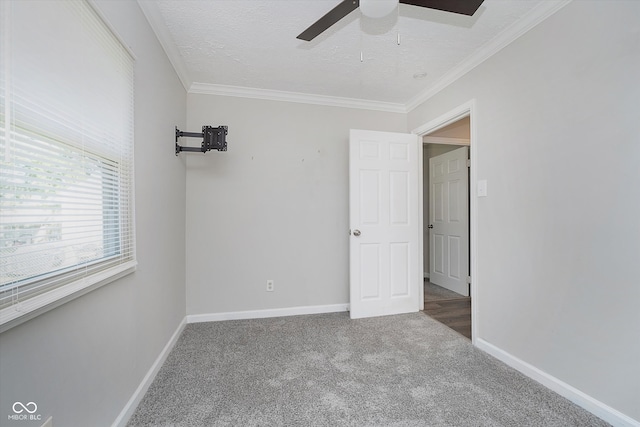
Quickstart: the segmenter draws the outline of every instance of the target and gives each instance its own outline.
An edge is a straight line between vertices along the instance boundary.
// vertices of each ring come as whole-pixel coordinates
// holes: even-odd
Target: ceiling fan
[[[398,0],[343,0],[334,8],[296,37],[309,42],[353,11],[359,7],[364,15],[373,18],[379,18],[387,15],[393,11],[398,4]],[[421,7],[435,9],[469,16],[473,15],[483,2],[485,0],[399,0],[400,3]]]

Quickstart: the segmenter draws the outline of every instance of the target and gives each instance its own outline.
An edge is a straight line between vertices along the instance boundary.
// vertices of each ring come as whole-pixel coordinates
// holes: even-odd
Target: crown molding
[[[415,97],[406,104],[405,108],[408,113],[463,76],[513,42],[517,39],[571,2],[573,0],[557,0],[555,1],[544,1],[519,20],[507,28],[454,68],[426,90]]]
[[[188,93],[195,94],[202,94],[226,96],[269,100],[310,104],[337,107],[361,109],[400,113],[408,113],[404,104],[349,98],[327,96],[275,90],[271,90],[225,85],[203,83],[193,82],[189,88]]]
[[[136,0],[139,6],[150,25],[173,67],[185,90],[188,91],[192,83],[186,66],[183,59],[178,50],[168,30],[165,22],[155,2],[151,0]]]
[[[458,65],[432,85],[405,104],[350,98],[337,97],[264,89],[194,82],[190,78],[186,65],[176,46],[156,5],[153,0],[136,0],[159,41],[185,89],[188,93],[217,95],[280,101],[302,103],[337,107],[363,109],[399,113],[408,113],[435,95],[491,57],[568,4],[574,0],[564,0],[544,1],[522,18],[502,32]]]

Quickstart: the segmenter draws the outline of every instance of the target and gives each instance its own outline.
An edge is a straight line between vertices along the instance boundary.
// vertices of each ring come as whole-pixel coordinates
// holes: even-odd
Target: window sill
[[[0,310],[0,333],[4,332],[18,325],[36,317],[44,313],[118,279],[134,272],[136,268],[137,261],[131,261],[126,263],[89,276],[43,294],[36,296],[16,305]]]

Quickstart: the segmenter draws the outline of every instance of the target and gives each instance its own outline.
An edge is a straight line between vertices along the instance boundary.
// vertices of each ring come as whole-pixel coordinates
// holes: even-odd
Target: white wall
[[[135,142],[137,251],[139,264],[136,272],[12,329],[0,335],[0,425],[40,426],[47,417],[53,416],[53,426],[108,426],[115,420],[185,316],[185,246],[184,235],[185,213],[185,160],[174,157],[174,126],[186,124],[186,94],[136,2],[99,0],[97,4],[135,54]],[[43,420],[35,423],[16,420],[13,424],[6,418],[14,401],[35,402]]]
[[[476,155],[478,179],[488,180],[488,197],[478,199],[478,276],[473,279],[478,286],[479,338],[534,366],[628,416],[640,421],[640,289],[637,278],[637,267],[640,263],[640,173],[640,110],[637,105],[640,94],[640,1],[574,1],[505,49],[408,114],[411,130],[466,102],[476,98],[477,138],[471,143]]]
[[[43,416],[54,415],[54,426],[108,425],[116,418],[185,315],[341,303],[348,303],[348,128],[407,132],[475,97],[476,103],[477,140],[473,141],[480,179],[488,179],[489,196],[478,201],[479,337],[632,417],[640,419],[637,401],[640,392],[639,287],[633,277],[640,259],[640,176],[636,170],[640,157],[640,115],[635,103],[640,97],[639,2],[575,1],[408,115],[397,114],[235,98],[186,94],[135,2],[97,1],[99,6],[136,54],[136,209],[139,266],[137,272],[0,335],[0,415],[4,418],[14,400],[36,401]],[[173,156],[173,126],[197,131],[204,124],[229,124],[229,152]],[[275,279],[275,293],[264,292],[266,279]],[[185,300],[185,274],[189,285]]]
[[[197,130],[203,125],[229,125],[228,151],[188,155],[187,190],[187,314],[202,314],[348,303],[348,140],[350,127],[388,131],[406,131],[406,115],[401,114],[208,95],[190,94],[188,98],[188,129]],[[265,292],[267,279],[275,280],[275,292]]]

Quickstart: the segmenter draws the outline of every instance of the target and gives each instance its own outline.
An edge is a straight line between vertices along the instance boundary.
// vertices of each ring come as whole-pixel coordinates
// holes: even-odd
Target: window
[[[0,1],[0,50],[0,295],[0,325],[8,326],[129,272],[135,267],[135,243],[133,208],[133,58],[88,2],[79,0],[61,1]]]

